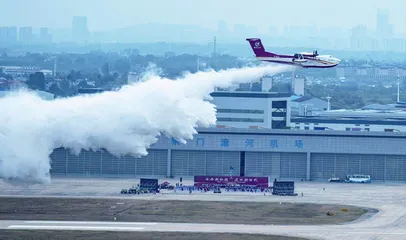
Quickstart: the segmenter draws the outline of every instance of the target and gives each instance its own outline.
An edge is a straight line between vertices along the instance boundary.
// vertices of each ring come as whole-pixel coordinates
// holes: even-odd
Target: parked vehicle
[[[327,181],[332,182],[341,182],[345,181],[337,177],[332,177],[334,178],[331,178]]]
[[[369,183],[371,182],[371,178],[370,175],[354,174],[350,175],[347,175],[346,180],[344,181],[351,183]]]

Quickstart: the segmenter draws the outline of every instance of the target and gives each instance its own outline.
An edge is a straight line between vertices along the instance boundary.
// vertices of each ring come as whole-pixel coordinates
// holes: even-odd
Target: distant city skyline
[[[77,0],[71,0],[69,5],[66,1],[37,0],[36,5],[27,0],[15,0],[11,2],[0,1],[0,6],[4,8],[4,14],[0,15],[0,43],[9,45],[18,44],[40,44],[45,45],[51,43],[112,43],[159,42],[213,45],[213,38],[217,37],[218,44],[244,44],[247,37],[260,37],[268,47],[289,47],[369,51],[383,51],[406,52],[406,16],[401,11],[406,8],[406,0],[387,0],[384,5],[381,0],[344,0],[339,3],[320,0],[312,0],[296,2],[287,0],[283,2],[258,0],[254,3],[242,2],[227,5],[231,0],[198,2],[189,2],[182,0],[163,1],[151,0],[147,3],[138,3],[128,0],[119,0],[119,4],[109,0],[89,0],[81,3]],[[14,5],[20,2],[20,8]],[[130,10],[132,17],[127,15]],[[47,11],[43,13],[45,6]]]
[[[378,9],[387,9],[389,13],[389,21],[394,27],[394,32],[400,34],[406,34],[406,17],[404,13],[406,6],[406,0],[360,0],[354,1],[350,0],[334,1],[312,0],[304,1],[288,0],[284,1],[268,0],[256,0],[256,2],[228,0],[219,1],[215,0],[197,1],[175,0],[171,1],[153,0],[141,2],[130,0],[88,0],[84,1],[78,0],[38,0],[34,1],[28,0],[0,0],[0,5],[3,11],[0,17],[0,21],[3,26],[16,26],[20,27],[29,26],[36,28],[47,27],[54,29],[64,29],[71,28],[73,16],[86,16],[88,20],[88,29],[92,32],[107,31],[115,29],[130,27],[134,25],[146,23],[187,24],[199,26],[213,30],[217,29],[218,21],[224,21],[230,30],[233,30],[234,26],[240,24],[256,28],[260,34],[269,32],[270,26],[274,26],[281,33],[286,26],[301,26],[322,28],[339,27],[343,29],[350,29],[359,25],[364,25],[371,29],[375,29],[377,25],[376,16]]]

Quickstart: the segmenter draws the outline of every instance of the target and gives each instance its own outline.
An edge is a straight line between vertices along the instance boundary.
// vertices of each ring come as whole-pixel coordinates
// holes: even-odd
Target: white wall
[[[292,106],[292,110],[296,115],[305,116],[305,107],[307,107],[307,112],[306,116],[310,116],[319,115],[327,110],[328,106],[328,102],[317,98],[313,98],[306,101],[300,102],[293,101],[291,102]]]
[[[360,128],[362,132],[363,131],[367,131],[366,128],[370,131],[374,131],[383,132],[387,129],[394,129],[394,132],[400,131],[401,132],[406,132],[406,126],[402,125],[375,125],[371,124],[367,125],[363,124],[351,124],[329,123],[320,123],[316,126],[315,123],[307,123],[309,124],[303,123],[295,123],[291,122],[290,124],[291,128],[302,129],[300,130],[305,130],[306,126],[310,128],[307,130],[314,130],[315,127],[325,127],[334,130],[346,131],[346,128],[350,128],[352,132],[353,127],[354,128]]]
[[[32,91],[35,93],[41,98],[45,100],[50,100],[54,99],[54,94],[44,91]],[[10,91],[0,91],[0,97],[2,97],[6,96],[6,94]]]
[[[269,105],[268,99],[264,98],[245,98],[223,97],[214,97],[212,101],[217,107],[217,109],[240,109],[259,110],[263,110],[264,114],[235,113],[217,113],[217,118],[260,118],[265,120],[262,123],[258,122],[217,122],[218,125],[225,125],[233,127],[243,128],[247,128],[251,126],[256,126],[266,128],[268,128],[271,123],[268,110],[270,106]]]
[[[262,90],[263,92],[267,92],[272,88],[273,82],[273,78],[271,77],[265,77],[263,78],[262,79]]]
[[[127,78],[127,82],[129,83],[138,82],[139,80],[139,75],[135,73],[129,73]]]
[[[290,98],[260,98],[226,97],[213,97],[212,103],[216,105],[218,109],[236,109],[257,110],[261,110],[265,112],[263,114],[253,113],[225,113],[217,112],[217,118],[258,118],[263,119],[263,122],[232,122],[218,121],[216,125],[225,125],[230,127],[245,128],[254,127],[267,128],[271,129],[272,127],[272,101],[276,101],[287,100],[287,127],[290,123]],[[274,117],[273,119],[277,120],[281,120],[284,118],[278,117]]]
[[[303,78],[295,78],[293,81],[293,91],[295,95],[302,96],[304,95],[305,83],[305,79]]]

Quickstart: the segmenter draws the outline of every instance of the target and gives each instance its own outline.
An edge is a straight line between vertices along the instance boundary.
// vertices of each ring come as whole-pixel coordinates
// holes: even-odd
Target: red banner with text
[[[196,186],[207,185],[235,185],[254,186],[267,187],[269,186],[268,181],[268,177],[248,177],[228,176],[195,176],[194,179],[194,185]]]

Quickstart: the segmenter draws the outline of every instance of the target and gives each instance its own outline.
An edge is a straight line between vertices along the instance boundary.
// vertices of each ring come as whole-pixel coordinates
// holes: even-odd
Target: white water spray
[[[68,148],[78,154],[83,149],[97,150],[103,148],[117,156],[128,154],[135,156],[143,156],[147,154],[147,148],[158,140],[158,136],[163,134],[169,137],[173,137],[184,143],[196,133],[195,127],[207,127],[216,123],[216,110],[214,105],[207,101],[211,99],[210,93],[217,87],[224,88],[231,87],[236,84],[257,81],[265,74],[270,75],[293,70],[293,67],[281,66],[263,66],[265,67],[234,69],[217,72],[213,71],[188,74],[176,81],[150,75],[148,80],[123,87],[118,91],[60,99],[49,101],[43,100],[31,92],[12,92],[6,97],[0,99],[0,178],[30,180],[42,182],[49,182],[50,160],[49,156],[55,148],[62,147]]]

